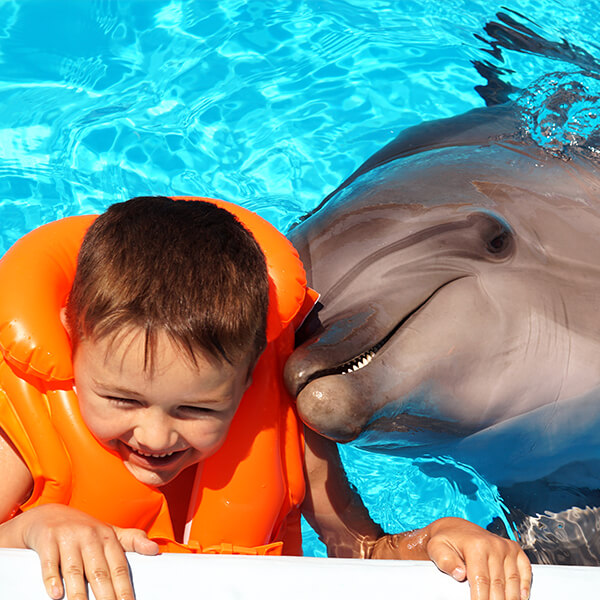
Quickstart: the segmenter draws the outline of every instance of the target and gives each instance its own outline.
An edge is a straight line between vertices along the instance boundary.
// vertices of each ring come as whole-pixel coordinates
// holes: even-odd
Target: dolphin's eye
[[[510,233],[505,230],[495,237],[488,242],[488,251],[495,254],[503,251],[508,245],[510,241]]]
[[[502,260],[508,257],[514,249],[514,237],[510,225],[501,217],[489,211],[479,211],[470,215],[470,223],[477,228],[480,238],[487,253],[488,258],[494,260]]]

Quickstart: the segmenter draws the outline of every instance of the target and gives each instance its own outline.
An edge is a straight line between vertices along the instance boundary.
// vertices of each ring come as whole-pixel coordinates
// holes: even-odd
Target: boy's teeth
[[[162,454],[156,454],[146,453],[139,450],[136,450],[139,454],[145,457],[157,458],[161,458],[169,456],[173,454],[175,452],[171,452]]]

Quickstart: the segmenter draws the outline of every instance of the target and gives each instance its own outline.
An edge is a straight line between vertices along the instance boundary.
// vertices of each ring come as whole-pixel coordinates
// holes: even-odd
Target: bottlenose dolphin
[[[329,438],[340,442],[355,440],[378,450],[408,454],[449,454],[475,468],[501,490],[533,561],[600,565],[599,516],[600,488],[600,165],[595,148],[574,146],[566,153],[549,151],[535,144],[523,122],[521,108],[512,103],[474,110],[459,116],[411,127],[369,159],[288,234],[306,266],[309,283],[322,297],[299,334],[299,346],[286,365],[285,378],[304,423]]]

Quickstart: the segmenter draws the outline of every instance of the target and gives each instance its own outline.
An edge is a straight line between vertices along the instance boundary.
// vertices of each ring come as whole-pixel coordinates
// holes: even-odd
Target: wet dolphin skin
[[[509,104],[474,110],[464,115],[412,127],[375,155],[289,233],[307,269],[309,284],[321,294],[320,302],[300,331],[299,346],[286,366],[286,380],[303,420],[313,429],[338,442],[354,440],[405,454],[447,453],[471,465],[500,487],[535,561],[598,564],[600,555],[579,532],[565,543],[565,523],[580,521],[595,523],[595,508],[600,505],[600,304],[600,164],[592,148],[572,148],[568,156],[540,148],[526,132],[518,105]],[[537,515],[547,511],[560,516],[560,533],[553,534]]]

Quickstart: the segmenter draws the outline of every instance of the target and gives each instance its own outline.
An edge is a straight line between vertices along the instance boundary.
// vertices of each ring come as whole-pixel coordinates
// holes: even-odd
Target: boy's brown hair
[[[165,197],[137,197],[125,202],[114,204],[93,223],[86,234],[79,253],[76,274],[66,307],[66,317],[74,351],[81,338],[99,339],[135,327],[145,332],[145,365],[151,364],[158,333],[163,332],[196,363],[196,352],[204,350],[216,358],[234,364],[249,360],[252,367],[266,345],[266,320],[268,305],[268,277],[264,255],[254,238],[231,213],[208,202],[169,199]]]

